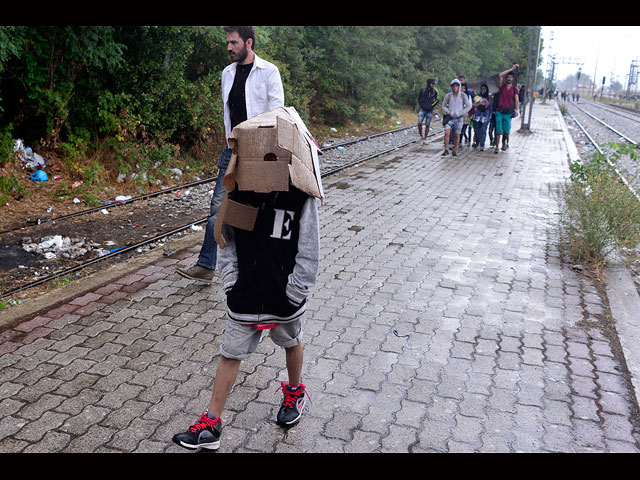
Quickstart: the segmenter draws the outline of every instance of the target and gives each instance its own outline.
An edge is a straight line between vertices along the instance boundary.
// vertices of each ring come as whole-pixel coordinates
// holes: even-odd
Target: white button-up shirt
[[[284,93],[281,79],[278,68],[270,62],[266,61],[255,55],[253,66],[247,78],[245,86],[245,92],[247,119],[278,107],[284,107]],[[227,144],[231,131],[230,109],[228,103],[229,94],[235,78],[237,61],[223,69],[221,80],[224,110],[225,140]]]

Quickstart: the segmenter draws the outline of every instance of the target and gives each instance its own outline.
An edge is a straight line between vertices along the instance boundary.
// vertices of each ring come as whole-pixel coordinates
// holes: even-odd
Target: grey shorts
[[[459,117],[450,119],[448,123],[444,125],[444,130],[452,130],[453,134],[457,135],[461,134],[462,130],[463,122],[464,118],[465,117],[461,116]]]
[[[268,332],[273,342],[277,345],[283,348],[289,348],[298,345],[302,339],[302,329],[301,318],[288,323],[281,324],[276,327],[266,330],[259,330],[251,326],[245,325],[227,318],[224,340],[220,348],[220,354],[227,358],[242,360],[247,358],[254,352],[258,345],[263,332]]]

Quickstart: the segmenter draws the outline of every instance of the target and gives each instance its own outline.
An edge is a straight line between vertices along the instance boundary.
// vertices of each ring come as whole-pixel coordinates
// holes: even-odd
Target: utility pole
[[[592,84],[592,89],[591,93],[594,97],[594,101],[597,94],[597,88],[596,84],[597,74],[597,69],[599,57],[599,45],[598,48],[595,66]]]
[[[552,44],[554,37],[554,31],[550,31],[550,37],[548,47],[547,60],[547,64],[546,77],[544,82],[542,100],[542,104],[546,104],[546,99],[547,93],[550,87],[551,83],[549,79],[549,75],[551,71],[550,64],[554,61],[555,54],[551,55],[552,48]]]
[[[628,76],[627,88],[626,95],[627,100],[630,96],[631,86],[634,85],[637,91],[638,78],[638,59],[632,61],[630,68],[630,72]]]
[[[526,78],[525,91],[525,100],[521,110],[521,126],[519,131],[525,131],[530,132],[531,114],[533,107],[534,94],[540,45],[541,31],[541,26],[532,26],[531,29]],[[533,50],[534,39],[537,32],[537,47],[535,53],[535,60],[532,65],[531,59]],[[528,120],[525,124],[525,121],[527,106],[529,106],[529,113]]]
[[[530,128],[531,122],[531,118],[533,107],[534,99],[533,92],[535,91],[537,79],[537,73],[541,42],[542,28],[543,27],[539,26],[537,28],[538,33],[538,37],[536,54],[536,58],[533,67],[533,80],[531,84],[531,92],[532,92],[528,118],[527,124],[527,128]]]

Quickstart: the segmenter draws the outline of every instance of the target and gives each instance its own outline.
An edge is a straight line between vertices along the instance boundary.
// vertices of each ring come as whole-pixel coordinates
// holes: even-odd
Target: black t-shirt
[[[230,110],[231,128],[232,129],[237,125],[247,119],[245,92],[245,86],[246,80],[253,66],[253,63],[245,65],[237,64],[236,73],[232,87],[229,95],[228,102]]]

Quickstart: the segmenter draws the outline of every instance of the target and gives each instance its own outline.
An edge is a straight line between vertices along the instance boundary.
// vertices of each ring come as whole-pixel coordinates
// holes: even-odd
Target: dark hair
[[[253,26],[225,26],[223,28],[226,33],[237,32],[242,39],[246,44],[247,39],[252,39],[252,50],[255,50],[256,44],[255,32]]]

